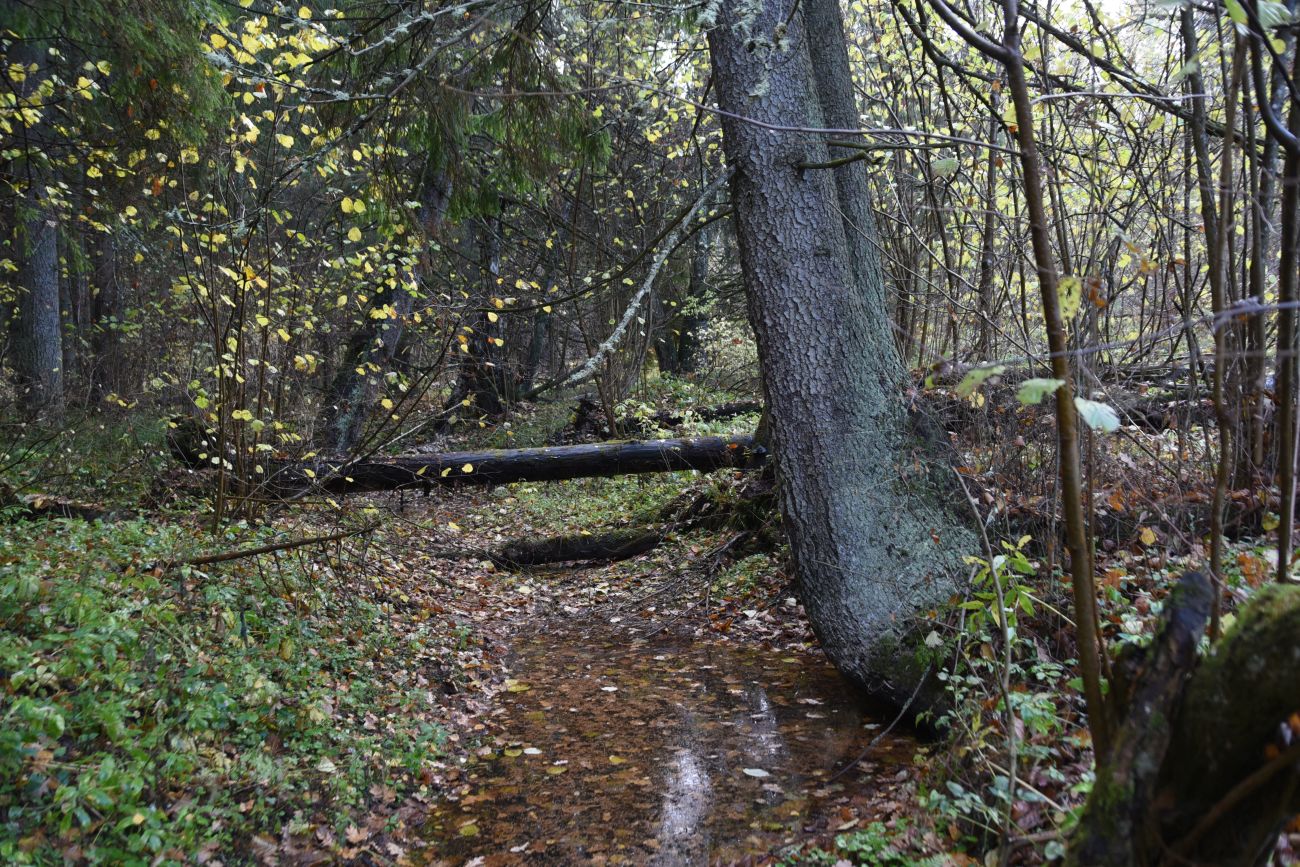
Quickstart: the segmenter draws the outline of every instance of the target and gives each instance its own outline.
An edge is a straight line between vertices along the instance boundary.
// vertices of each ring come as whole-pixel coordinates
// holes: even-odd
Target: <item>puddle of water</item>
[[[507,745],[465,767],[469,795],[440,805],[423,831],[436,863],[458,864],[473,860],[484,865],[597,863],[684,865],[742,861],[769,853],[804,837],[806,831],[833,829],[844,821],[845,789],[860,790],[864,783],[855,771],[832,783],[831,776],[860,753],[885,721],[868,718],[853,693],[824,659],[806,654],[733,647],[715,640],[660,636],[644,641],[603,626],[565,625],[519,640],[499,720]],[[917,743],[905,735],[890,735],[873,749],[870,760],[889,770],[910,764]]]

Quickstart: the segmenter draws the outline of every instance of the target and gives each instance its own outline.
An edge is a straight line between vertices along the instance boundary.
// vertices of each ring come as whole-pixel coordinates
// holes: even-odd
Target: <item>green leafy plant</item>
[[[960,606],[969,612],[968,621],[971,630],[977,632],[983,628],[987,620],[1000,627],[1004,617],[1010,630],[1015,630],[1018,612],[1031,617],[1034,612],[1033,597],[1019,581],[1017,576],[1033,576],[1037,571],[1024,550],[1033,537],[1025,534],[1014,544],[1004,540],[1000,544],[1004,553],[994,555],[991,560],[970,556],[965,560],[968,564],[980,566],[973,579],[974,591],[969,599]]]
[[[275,834],[296,813],[314,813],[318,821],[346,824],[374,784],[401,787],[439,749],[444,733],[422,710],[427,698],[414,685],[375,669],[375,660],[419,657],[425,633],[397,634],[377,606],[309,567],[287,566],[270,576],[234,567],[209,571],[155,567],[197,549],[201,539],[183,527],[137,520],[106,524],[69,521],[15,523],[0,533],[0,859],[7,863],[54,863],[65,857],[103,863],[177,862],[209,848],[229,849],[255,834]]]

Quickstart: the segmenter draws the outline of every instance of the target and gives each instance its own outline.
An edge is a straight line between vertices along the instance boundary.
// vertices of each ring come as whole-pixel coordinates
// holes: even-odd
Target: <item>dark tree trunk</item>
[[[1150,838],[1146,818],[1160,766],[1172,737],[1171,720],[1180,700],[1186,679],[1195,664],[1197,648],[1210,616],[1212,593],[1210,581],[1199,572],[1185,575],[1167,600],[1160,630],[1150,646],[1124,655],[1114,666],[1118,676],[1112,684],[1114,700],[1127,706],[1125,716],[1116,733],[1109,753],[1098,758],[1096,780],[1089,807],[1081,820],[1070,852],[1072,864],[1120,865],[1145,863],[1156,841]]]
[[[91,353],[90,370],[92,400],[103,400],[108,394],[122,391],[119,329],[122,310],[122,296],[117,270],[115,237],[110,233],[97,234],[92,243],[92,264],[89,335]]]
[[[1163,627],[1150,647],[1117,661],[1117,670],[1137,672],[1130,685],[1119,681],[1114,691],[1127,711],[1108,753],[1099,757],[1097,779],[1070,847],[1068,867],[1154,867],[1161,864],[1199,864],[1242,867],[1267,863],[1283,825],[1300,809],[1300,747],[1292,729],[1300,683],[1300,587],[1273,585],[1263,588],[1238,612],[1236,623],[1196,667],[1195,650],[1209,616],[1211,588],[1204,576],[1188,575],[1167,601]]]
[[[1153,801],[1162,837],[1183,858],[1227,867],[1265,863],[1285,822],[1300,811],[1300,775],[1293,731],[1280,739],[1281,729],[1293,725],[1300,687],[1300,587],[1274,585],[1261,589],[1238,614],[1234,628],[1220,640],[1189,681]]]
[[[529,346],[525,362],[520,376],[519,393],[525,395],[532,391],[536,377],[549,348],[552,334],[552,312],[543,307],[534,311]],[[574,201],[567,203],[563,211],[557,240],[544,254],[541,286],[545,298],[551,289],[557,285],[562,267],[562,251],[568,246],[577,195],[582,191],[580,182]]]
[[[20,402],[27,416],[44,415],[56,419],[63,412],[63,363],[58,256],[58,227],[54,211],[42,200],[28,197],[22,206],[27,212],[21,222],[21,261],[17,281],[20,291],[17,317],[14,321],[13,358],[20,391]]]
[[[692,374],[697,368],[699,360],[700,333],[707,324],[709,318],[701,313],[707,290],[708,269],[714,226],[710,224],[697,229],[692,241],[687,287],[676,305],[669,305],[656,296],[654,348],[660,372],[672,375]],[[701,188],[708,187],[709,179],[705,174],[701,179]],[[705,201],[706,212],[712,202]]]
[[[662,374],[677,375],[680,371],[679,340],[680,331],[676,326],[680,320],[675,310],[660,297],[655,296],[652,316],[654,329],[652,344],[659,370]]]
[[[321,431],[319,438],[322,450],[337,453],[351,453],[360,442],[375,398],[376,385],[397,354],[405,321],[413,309],[414,299],[409,290],[399,282],[395,287],[384,286],[371,300],[372,309],[381,309],[391,304],[396,316],[376,318],[367,314],[348,339],[320,415]],[[451,197],[451,180],[446,174],[436,171],[426,183],[421,197],[419,220],[426,239],[433,239],[441,229]],[[417,275],[417,283],[421,282],[429,267],[427,249]]]
[[[80,389],[84,375],[84,340],[89,292],[89,272],[86,242],[87,229],[74,225],[65,228],[61,235],[61,249],[60,258],[63,265],[60,296],[62,349],[65,390]],[[84,200],[83,190],[78,190],[74,201],[80,203]]]
[[[18,177],[26,183],[16,205],[16,247],[19,269],[15,278],[19,292],[17,317],[12,321],[12,360],[19,390],[19,403],[25,415],[59,419],[64,409],[62,335],[58,246],[59,225],[57,212],[45,192],[52,179],[39,153],[48,123],[43,121],[34,128],[26,130],[25,155],[19,162]],[[44,43],[32,40],[19,40],[10,51],[10,62],[40,67],[18,86],[20,100],[35,91],[49,74]]]
[[[701,333],[708,323],[708,318],[700,311],[708,289],[708,273],[714,230],[711,225],[698,230],[694,239],[690,274],[687,292],[684,302],[685,310],[681,312],[676,352],[677,373],[684,374],[694,373],[698,369],[701,340]]]
[[[528,351],[524,367],[521,373],[520,392],[527,393],[532,389],[538,372],[550,342],[552,313],[543,309],[534,311]]]
[[[795,10],[771,0],[751,4],[724,0],[709,41],[729,163],[734,167],[733,198],[751,320],[757,339],[772,439],[778,462],[780,497],[807,613],[828,655],[845,674],[874,693],[902,704],[922,680],[910,640],[923,611],[945,603],[958,591],[962,552],[973,548],[973,538],[947,509],[956,501],[930,474],[948,472],[942,460],[931,463],[937,444],[915,434],[901,396],[906,376],[893,343],[882,277],[868,237],[872,226],[859,166],[835,173],[803,166],[828,162],[828,148],[817,135],[773,132],[741,118],[777,127],[823,128],[817,83],[837,118],[848,116],[858,127],[838,7],[816,0]],[[823,73],[814,83],[813,65]]]
[[[469,319],[468,332],[463,334],[465,351],[461,356],[458,381],[448,408],[453,409],[467,399],[478,412],[494,418],[499,417],[505,412],[505,405],[514,395],[496,343],[502,331],[503,319],[485,310],[475,310]],[[502,222],[499,213],[476,221],[472,230],[474,241],[466,244],[476,255],[478,263],[478,285],[470,294],[477,309],[491,307],[491,299],[499,293],[500,258]]]

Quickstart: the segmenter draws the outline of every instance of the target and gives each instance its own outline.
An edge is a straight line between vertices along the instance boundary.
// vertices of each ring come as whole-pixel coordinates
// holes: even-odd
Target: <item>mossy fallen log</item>
[[[579,535],[548,538],[537,540],[519,540],[508,543],[489,553],[489,558],[500,567],[512,568],[567,562],[590,561],[614,562],[627,559],[652,550],[663,540],[666,531],[657,529],[630,528],[583,536]]]
[[[518,449],[472,451],[373,459],[351,462],[322,459],[307,461],[270,461],[267,467],[265,488],[278,494],[314,489],[335,495],[372,491],[428,488],[436,486],[495,485],[526,481],[544,481],[690,470],[712,472],[723,469],[756,469],[765,463],[768,453],[749,436],[656,440]]]

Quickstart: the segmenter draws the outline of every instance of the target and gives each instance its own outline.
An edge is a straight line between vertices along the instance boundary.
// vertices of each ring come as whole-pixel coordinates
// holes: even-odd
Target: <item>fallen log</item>
[[[616,528],[596,534],[588,533],[539,539],[515,540],[482,554],[499,566],[510,568],[569,562],[588,561],[614,562],[631,558],[652,550],[674,533],[682,533],[701,527],[719,528],[730,527],[739,531],[732,539],[716,550],[710,558],[710,571],[718,571],[723,560],[730,558],[742,547],[752,541],[765,542],[774,547],[775,543],[766,532],[777,514],[771,480],[750,478],[741,483],[729,498],[721,498],[717,489],[701,494],[689,494],[676,498],[659,511],[659,525]]]
[[[489,557],[496,565],[511,568],[557,563],[595,560],[613,562],[629,559],[652,550],[663,540],[666,531],[654,529],[623,529],[587,536],[567,536],[533,540],[523,540],[511,542],[489,553]]]
[[[722,469],[756,469],[765,463],[768,453],[749,436],[713,437],[589,444],[553,447],[457,452],[347,462],[322,459],[307,461],[270,461],[266,488],[277,494],[313,489],[334,494],[444,486],[489,485],[688,470],[711,472]]]

